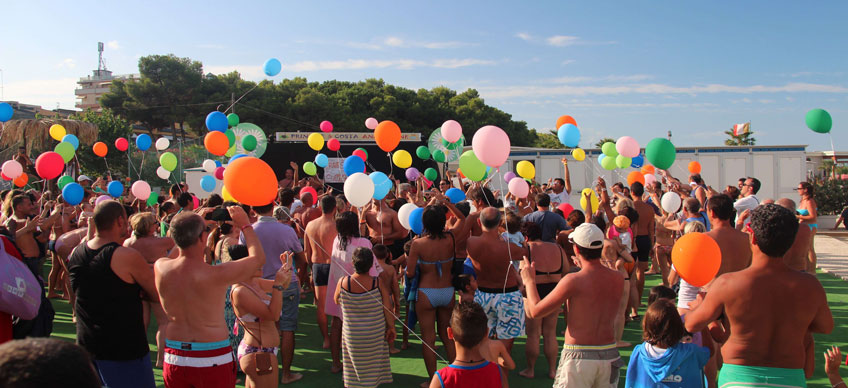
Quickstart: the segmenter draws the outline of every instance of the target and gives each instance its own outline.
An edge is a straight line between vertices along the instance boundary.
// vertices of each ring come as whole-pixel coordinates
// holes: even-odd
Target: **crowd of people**
[[[409,347],[409,336],[419,336],[424,369],[430,378],[421,387],[507,387],[509,374],[537,380],[536,362],[545,354],[544,374],[557,387],[617,387],[623,362],[618,349],[634,347],[621,339],[626,324],[641,324],[644,342],[635,346],[627,368],[625,387],[805,386],[814,369],[812,333],[829,333],[834,325],[822,285],[815,279],[817,215],[812,185],[803,181],[796,187],[802,201],[759,199],[760,181],[749,176],[719,192],[694,173],[684,182],[661,170],[657,182],[608,185],[601,177],[595,184],[599,206],[592,208],[592,193],[585,194],[586,207],[562,213],[572,191],[567,160],[563,159],[564,177],[533,185],[525,199],[489,189],[489,181],[471,182],[448,173],[431,188],[424,180],[398,182],[387,196],[358,209],[316,178],[298,179],[296,163],[285,173],[275,202],[252,207],[226,201],[216,194],[196,204],[186,185],[173,185],[154,207],[131,197],[95,202],[99,183],[81,175],[88,191],[83,205],[71,206],[49,192],[10,190],[2,192],[2,232],[18,249],[17,255],[40,280],[47,256],[53,263],[45,285],[48,298],[70,299],[79,347],[42,339],[19,340],[0,346],[0,385],[18,387],[50,384],[44,374],[19,372],[28,363],[39,369],[56,359],[57,372],[68,371],[71,357],[81,386],[154,387],[153,367],[161,368],[166,387],[234,387],[241,371],[247,387],[270,387],[302,381],[303,375],[293,372],[301,300],[306,293],[313,294],[323,349],[329,349],[332,362],[325,367],[347,387],[371,387],[392,382],[391,355]],[[680,277],[670,259],[675,240],[686,233],[704,233],[717,242],[723,260],[714,281],[696,287]],[[53,311],[42,312],[29,322],[0,313],[0,340],[48,335]],[[423,208],[421,235],[409,233],[397,212],[407,202]],[[835,387],[842,382],[837,371],[841,355],[836,347],[827,353],[825,370]],[[660,199],[668,191],[682,198],[680,211],[664,210]],[[147,327],[155,320],[157,355],[149,354]],[[450,187],[465,191],[466,201],[452,201],[444,195]],[[513,353],[514,340],[523,336],[527,341],[523,358]],[[564,345],[557,343],[557,325],[562,315],[566,323]],[[645,279],[659,274],[662,285],[645,290]]]

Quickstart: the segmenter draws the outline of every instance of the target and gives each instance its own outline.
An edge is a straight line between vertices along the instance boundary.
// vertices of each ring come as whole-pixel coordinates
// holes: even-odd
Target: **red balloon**
[[[312,199],[312,203],[315,204],[317,200],[318,194],[317,196],[317,191],[312,187],[310,186],[306,186],[308,187],[305,187],[300,190],[299,196],[302,200],[304,194],[310,194]]]
[[[361,149],[357,149],[352,152],[352,155],[359,156],[363,161],[367,160],[367,155],[365,151]]]
[[[121,137],[115,140],[115,147],[120,151],[126,151],[128,148],[128,144],[129,146],[128,140],[125,138]]]
[[[568,203],[561,203],[558,207],[558,209],[562,211],[565,218],[566,217],[567,218],[571,213],[574,209],[573,210],[573,206]]]
[[[0,177],[4,180],[9,181],[13,180],[5,175],[6,174],[1,173],[0,172]]]
[[[338,139],[333,138],[333,139],[328,140],[327,144],[327,148],[332,151],[338,151],[340,148],[340,143]]]
[[[49,151],[41,154],[37,159],[35,163],[36,171],[40,177],[48,180],[53,179],[62,174],[65,165],[62,156],[55,152]]]
[[[221,180],[223,179],[225,168],[223,167],[217,167],[214,173],[216,179]]]

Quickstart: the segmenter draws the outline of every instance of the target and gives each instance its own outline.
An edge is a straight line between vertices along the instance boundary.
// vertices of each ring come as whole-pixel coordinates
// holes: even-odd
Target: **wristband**
[[[280,291],[284,291],[284,289],[282,285],[273,284],[272,289]]]

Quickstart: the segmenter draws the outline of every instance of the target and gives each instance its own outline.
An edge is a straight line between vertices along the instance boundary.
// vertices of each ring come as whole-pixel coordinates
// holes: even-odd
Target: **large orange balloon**
[[[654,174],[655,172],[655,167],[651,165],[644,165],[641,169],[642,174]]]
[[[712,238],[705,234],[701,233],[688,233],[676,241],[672,250],[672,262],[677,273],[690,284],[696,287],[701,287],[709,283],[716,275],[720,267],[722,258],[720,249],[717,243]]]
[[[96,155],[100,157],[104,157],[107,155],[108,149],[108,148],[104,142],[96,142],[93,146],[93,151]]]
[[[699,174],[701,171],[701,166],[699,162],[695,161],[691,161],[688,165],[688,169],[690,173],[695,174]]]
[[[398,146],[401,138],[401,131],[399,127],[396,123],[386,120],[388,121],[383,121],[378,124],[374,132],[375,141],[382,150],[386,152],[390,152]]]
[[[558,118],[556,123],[556,127],[557,129],[564,124],[569,123],[574,125],[577,126],[577,124],[574,118],[568,115],[563,115]]]
[[[643,186],[645,183],[644,175],[639,171],[633,171],[628,174],[627,178],[628,186],[632,186],[634,182],[640,182]]]
[[[18,187],[23,187],[27,184],[29,179],[27,174],[25,173],[21,173],[21,175],[14,179],[13,183]]]
[[[225,133],[216,131],[211,131],[204,137],[204,144],[207,150],[211,153],[215,155],[220,156],[224,155],[228,150],[230,146],[228,138]]]
[[[262,206],[270,204],[276,199],[278,182],[275,174],[272,168],[265,162],[258,158],[245,156],[237,159],[228,164],[227,168],[225,169],[223,182],[229,194],[239,202],[245,204],[252,206]]]

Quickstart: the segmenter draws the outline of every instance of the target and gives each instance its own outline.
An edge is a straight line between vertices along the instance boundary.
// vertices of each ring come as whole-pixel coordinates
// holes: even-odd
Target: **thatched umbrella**
[[[48,149],[52,149],[56,142],[49,136],[49,129],[52,125],[57,124],[64,126],[68,134],[73,134],[78,137],[81,144],[91,144],[98,138],[98,130],[97,126],[91,123],[76,120],[56,119],[23,119],[21,120],[11,120],[5,123],[3,129],[0,139],[0,147],[7,148],[19,143],[26,147],[27,154],[34,150],[41,151]]]

